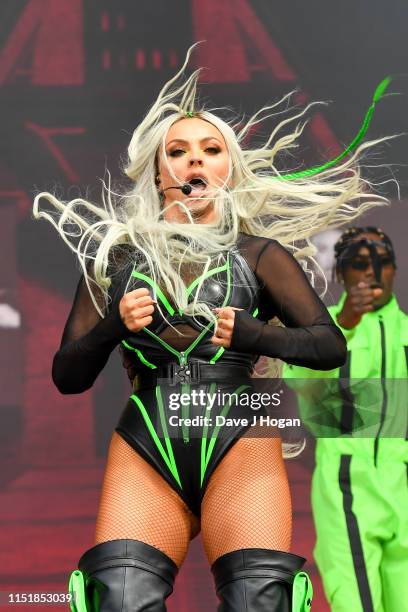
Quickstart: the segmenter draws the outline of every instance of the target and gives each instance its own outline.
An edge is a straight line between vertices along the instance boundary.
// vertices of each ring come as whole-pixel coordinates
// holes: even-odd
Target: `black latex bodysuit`
[[[138,374],[143,378],[143,372],[151,372],[170,361],[189,365],[196,361],[208,364],[246,366],[250,374],[259,355],[279,358],[289,363],[322,370],[338,367],[344,362],[346,353],[345,340],[309,283],[302,269],[291,255],[274,240],[240,234],[237,245],[225,257],[225,265],[210,269],[200,289],[199,299],[211,307],[232,306],[244,309],[236,311],[231,346],[225,350],[211,343],[213,325],[205,330],[193,319],[177,311],[161,290],[131,266],[115,275],[111,293],[112,302],[106,317],[102,319],[94,307],[83,279],[79,282],[73,306],[64,330],[61,347],[55,356],[53,366],[53,380],[61,393],[79,393],[91,387],[113,349],[121,342],[124,364],[131,378]],[[173,412],[168,410],[170,392],[189,392],[194,385],[167,386],[157,384],[155,388],[138,389],[131,397],[115,430],[159,472],[180,495],[195,514],[200,515],[200,503],[211,473],[231,446],[245,431],[244,427],[230,428],[226,435],[218,435],[209,453],[208,441],[213,434],[210,428],[200,432],[200,437],[192,436],[184,427],[179,437],[162,425]],[[129,332],[119,316],[119,302],[127,286],[127,291],[146,286],[160,303],[167,318],[185,335],[180,335],[167,324],[156,308],[150,326],[137,333]],[[239,381],[234,385],[223,383],[222,379],[213,386],[202,382],[194,387],[212,391],[222,389],[232,392],[244,381]],[[193,297],[198,285],[195,275],[186,280],[189,296]],[[274,326],[265,323],[276,316],[286,327]],[[204,405],[187,414],[208,414]],[[133,283],[126,286],[131,274]]]

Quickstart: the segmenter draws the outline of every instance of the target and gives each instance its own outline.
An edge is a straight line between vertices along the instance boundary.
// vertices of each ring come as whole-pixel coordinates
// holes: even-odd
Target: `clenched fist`
[[[138,332],[143,328],[152,322],[152,315],[154,311],[154,306],[157,302],[152,298],[147,288],[139,288],[128,293],[123,296],[119,304],[119,310],[122,321],[131,332]]]
[[[355,286],[350,288],[343,306],[342,310],[337,317],[338,322],[344,329],[352,329],[360,322],[362,317],[365,313],[373,311],[376,308],[374,302],[376,298],[382,295],[383,291],[381,288],[372,288],[368,283],[361,281]]]
[[[214,345],[221,346],[228,349],[230,347],[235,318],[235,310],[241,310],[243,309],[228,306],[223,308],[214,308],[213,310],[216,314],[218,318],[214,334],[211,339],[211,341]]]

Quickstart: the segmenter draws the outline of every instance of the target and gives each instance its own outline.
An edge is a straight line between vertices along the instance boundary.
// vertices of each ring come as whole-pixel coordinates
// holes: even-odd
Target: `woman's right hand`
[[[119,310],[122,321],[129,330],[133,332],[138,332],[143,328],[151,323],[153,319],[151,315],[154,311],[154,306],[157,302],[152,298],[147,288],[140,288],[125,294],[121,299],[119,305]]]
[[[378,297],[382,295],[383,291],[380,287],[373,287],[368,283],[361,281],[358,285],[350,288],[349,290],[341,312],[337,315],[337,320],[341,327],[345,329],[352,329],[359,324],[364,314],[368,312],[372,312],[375,308],[374,304],[374,300]]]

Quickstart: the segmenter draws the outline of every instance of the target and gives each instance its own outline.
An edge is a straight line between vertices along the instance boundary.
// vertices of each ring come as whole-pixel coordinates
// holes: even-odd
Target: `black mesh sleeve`
[[[66,394],[80,393],[90,388],[108,360],[110,354],[120,341],[129,333],[120,316],[118,301],[113,302],[112,308],[104,319],[100,316],[93,303],[83,276],[79,282],[71,311],[65,326],[60,348],[54,357],[52,369],[52,377],[55,384],[61,393]],[[98,299],[98,305],[103,301]]]
[[[264,242],[257,260],[255,273],[262,287],[261,295],[262,309],[270,312],[270,318],[276,314],[285,327],[273,326],[253,317],[247,311],[236,311],[231,344],[231,350],[279,358],[289,363],[321,370],[328,370],[342,365],[346,357],[346,342],[338,327],[334,324],[326,308],[311,286],[304,272],[293,256],[276,241],[270,240]]]

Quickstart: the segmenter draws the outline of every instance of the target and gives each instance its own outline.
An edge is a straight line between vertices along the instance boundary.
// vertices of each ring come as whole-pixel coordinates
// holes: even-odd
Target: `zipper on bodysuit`
[[[379,443],[379,438],[384,424],[385,418],[386,413],[387,403],[386,374],[386,354],[385,331],[384,323],[382,318],[380,315],[379,320],[381,339],[381,386],[383,395],[382,400],[380,423],[378,431],[376,437],[374,441],[374,465],[377,466],[378,451]]]
[[[189,443],[189,428],[185,426],[184,421],[183,420],[182,429],[183,441],[185,444]],[[181,369],[185,370],[186,364],[186,359],[184,351],[179,352],[179,360]],[[188,405],[187,407],[182,404],[182,419],[188,418]],[[190,373],[187,368],[186,375]],[[183,391],[183,384],[182,389]]]

